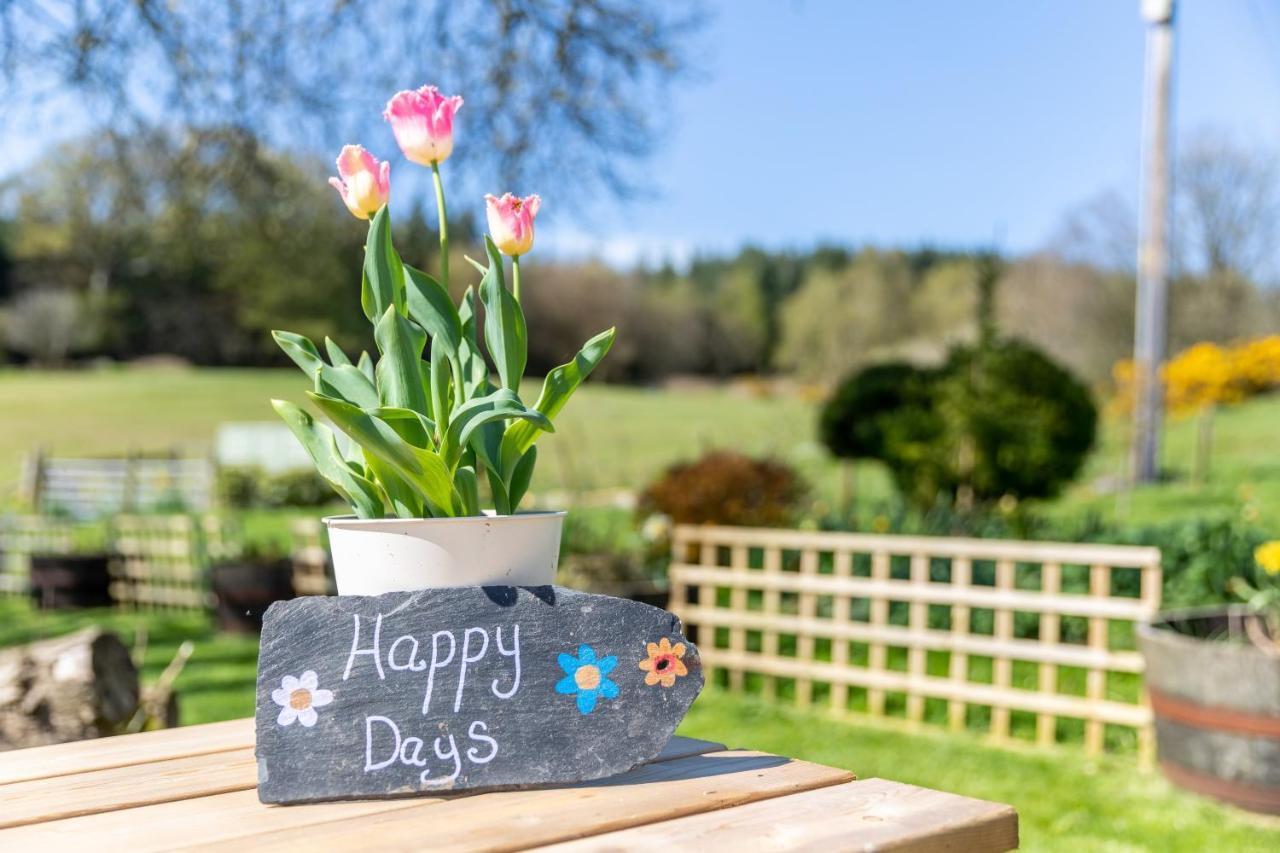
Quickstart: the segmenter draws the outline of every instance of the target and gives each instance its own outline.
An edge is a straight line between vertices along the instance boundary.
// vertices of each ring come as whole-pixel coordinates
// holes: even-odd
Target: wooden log
[[[138,673],[126,647],[116,635],[98,628],[89,628],[73,634],[0,651],[0,750],[59,743],[113,734],[123,729],[138,706],[140,691]]]

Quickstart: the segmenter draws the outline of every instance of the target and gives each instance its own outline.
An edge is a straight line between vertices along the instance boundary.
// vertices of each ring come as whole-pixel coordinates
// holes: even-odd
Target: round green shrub
[[[927,383],[925,371],[905,362],[888,362],[860,370],[843,381],[822,409],[819,425],[821,440],[835,457],[849,459],[880,459],[884,451],[884,416],[893,414],[912,402]]]
[[[878,459],[887,465],[901,494],[916,506],[929,507],[941,497],[951,500],[962,494],[976,504],[1011,496],[1021,499],[1053,496],[1079,472],[1096,437],[1098,413],[1087,388],[1041,351],[1019,340],[1002,339],[979,346],[954,348],[942,368],[924,371],[901,363],[869,367],[845,381],[827,406],[820,423],[823,441],[837,457]]]

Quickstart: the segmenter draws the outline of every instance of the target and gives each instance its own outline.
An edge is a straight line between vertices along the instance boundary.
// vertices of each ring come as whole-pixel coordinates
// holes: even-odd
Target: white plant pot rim
[[[483,515],[473,516],[439,517],[413,517],[409,518],[389,517],[374,519],[363,519],[353,514],[338,515],[322,517],[322,521],[328,526],[358,527],[397,524],[412,522],[420,524],[492,523],[496,521],[507,521],[512,522],[557,516],[567,516],[567,510],[537,510],[523,511],[508,515],[502,515],[486,510]]]

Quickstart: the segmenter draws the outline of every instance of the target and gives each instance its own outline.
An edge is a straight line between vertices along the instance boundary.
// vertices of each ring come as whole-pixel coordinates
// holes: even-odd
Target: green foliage
[[[653,540],[636,527],[634,514],[620,507],[589,507],[576,509],[566,517],[561,542],[559,575],[561,584],[609,594],[627,594],[658,587],[663,584],[669,555],[669,544],[665,539]]]
[[[220,504],[231,509],[278,509],[296,507],[317,507],[332,503],[334,499],[333,488],[314,470],[292,470],[272,473],[255,466],[224,466],[218,470],[216,488]]]
[[[487,266],[475,264],[483,275],[477,291],[484,308],[484,324],[478,324],[474,294],[469,287],[459,307],[453,306],[446,283],[403,264],[393,245],[388,209],[384,207],[371,220],[362,277],[361,304],[372,325],[378,358],[362,353],[356,365],[332,340],[324,343],[328,362],[311,341],[295,333],[273,332],[280,347],[315,383],[308,397],[330,422],[354,441],[359,452],[344,457],[329,429],[293,404],[276,399],[274,407],[310,454],[320,475],[363,517],[435,517],[480,514],[480,475],[482,471],[497,513],[515,512],[532,479],[538,436],[555,430],[551,420],[607,353],[615,337],[612,329],[594,337],[572,361],[550,372],[538,403],[529,409],[518,392],[527,362],[528,336],[522,306],[506,287],[502,256],[486,237]],[[493,384],[484,352],[493,360],[500,384]],[[481,327],[486,347],[482,353],[479,342]]]
[[[1168,608],[1192,607],[1240,603],[1231,581],[1237,577],[1256,585],[1260,571],[1254,559],[1254,549],[1267,539],[1265,528],[1224,512],[1139,525],[1120,524],[1091,513],[1062,518],[1045,515],[1020,506],[1010,510],[984,506],[961,511],[949,500],[939,500],[925,508],[898,502],[866,517],[873,520],[858,530],[890,534],[1065,542],[1084,542],[1152,546],[1161,550],[1163,574],[1162,606]],[[1138,595],[1137,573],[1116,572],[1112,580],[1118,593]],[[847,518],[833,516],[819,521],[825,530],[849,530]],[[975,579],[979,582],[992,582],[992,564],[975,564]],[[1070,591],[1087,592],[1087,579],[1082,575],[1076,578],[1081,587]],[[945,580],[945,573],[934,579]]]
[[[978,501],[1010,495],[1020,498],[1052,497],[1079,472],[1096,437],[1098,414],[1087,387],[1034,346],[1009,338],[986,347],[962,347],[954,350],[943,372],[940,389],[948,439],[958,461],[959,485],[968,485]],[[962,447],[972,441],[973,461],[967,471]]]
[[[914,404],[914,399],[927,384],[921,381],[925,373],[905,362],[890,362],[869,367],[850,376],[838,388],[822,409],[819,422],[821,440],[834,456],[845,459],[880,459],[885,453],[885,422],[905,405]]]
[[[915,505],[928,507],[941,495],[979,504],[1010,496],[1021,499],[1053,496],[1079,472],[1095,439],[1098,415],[1087,388],[1036,348],[1015,340],[994,340],[984,346],[954,348],[945,364],[937,370],[920,370],[904,364],[879,365],[854,375],[842,385],[824,411],[821,427],[822,440],[836,456],[879,459],[887,464],[901,493]]]
[[[1106,541],[1157,546],[1161,550],[1164,575],[1162,606],[1170,608],[1239,603],[1239,597],[1232,588],[1232,580],[1238,577],[1255,584],[1259,570],[1254,559],[1254,549],[1267,538],[1257,527],[1229,516],[1218,516],[1117,531]]]
[[[807,485],[791,467],[774,459],[756,459],[729,451],[713,451],[694,462],[674,465],[660,478],[648,486],[639,499],[639,510],[642,515],[661,513],[675,523],[716,524],[774,527],[789,525],[808,490]]]

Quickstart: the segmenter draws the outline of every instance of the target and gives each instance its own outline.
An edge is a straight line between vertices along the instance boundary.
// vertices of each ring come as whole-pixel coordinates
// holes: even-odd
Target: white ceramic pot
[[[565,511],[519,513],[508,517],[489,514],[471,517],[420,519],[360,519],[353,516],[326,517],[338,595],[375,595],[388,592],[474,585],[538,586],[554,583]]]

